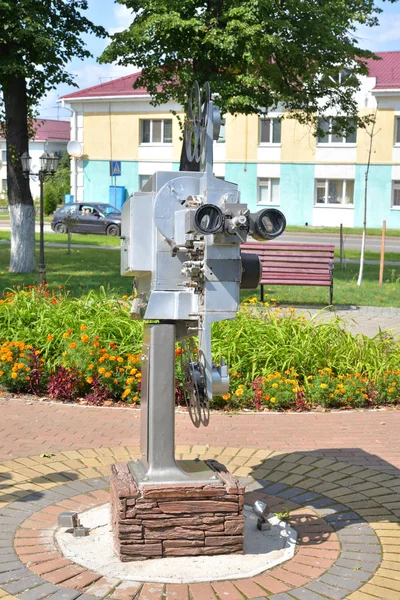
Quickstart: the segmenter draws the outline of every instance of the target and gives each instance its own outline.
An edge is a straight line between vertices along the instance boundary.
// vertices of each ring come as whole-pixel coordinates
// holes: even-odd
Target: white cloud
[[[360,45],[373,51],[395,50],[400,48],[400,15],[387,14],[380,16],[380,22],[379,26],[371,28],[365,26],[358,28],[357,35]]]
[[[129,9],[124,5],[116,4],[114,8],[114,18],[115,26],[108,28],[108,33],[110,36],[116,33],[123,31],[129,27],[133,20],[133,11]]]

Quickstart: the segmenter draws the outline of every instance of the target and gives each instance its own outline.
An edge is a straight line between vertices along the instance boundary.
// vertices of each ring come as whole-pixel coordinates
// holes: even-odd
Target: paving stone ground
[[[38,455],[5,461],[0,466],[0,598],[7,600],[65,600],[107,598],[114,600],[185,600],[253,600],[258,599],[283,600],[304,599],[309,600],[344,599],[355,600],[398,599],[400,595],[400,496],[400,478],[369,468],[361,468],[350,463],[299,452],[282,453],[265,449],[178,445],[177,458],[217,458],[247,484],[247,502],[251,503],[258,499],[266,500],[274,513],[289,509],[291,525],[298,531],[299,541],[295,557],[286,563],[256,577],[240,580],[183,585],[143,584],[110,580],[73,563],[61,556],[54,542],[58,513],[67,510],[81,511],[108,501],[108,475],[112,462],[139,457],[138,446],[121,446],[68,450],[45,457]]]
[[[295,558],[257,577],[242,580],[185,585],[146,584],[109,580],[63,558],[53,542],[58,512],[66,510],[81,511],[108,501],[108,476],[111,463],[137,458],[139,454],[139,412],[131,409],[83,407],[32,401],[28,399],[0,399],[0,577],[0,600],[94,600],[99,597],[114,600],[196,600],[400,600],[400,410],[390,410],[299,414],[213,415],[208,429],[194,429],[186,413],[179,413],[176,418],[177,458],[217,458],[247,484],[247,503],[264,498],[276,513],[289,508],[292,526],[299,532],[299,542]],[[374,327],[383,317],[370,314]],[[397,326],[396,315],[384,313]],[[362,327],[367,334],[374,334],[366,325]]]

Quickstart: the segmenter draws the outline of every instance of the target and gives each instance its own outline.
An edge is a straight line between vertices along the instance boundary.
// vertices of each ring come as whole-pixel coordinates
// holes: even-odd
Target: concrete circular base
[[[250,506],[245,506],[244,513],[245,518],[244,553],[239,555],[229,554],[214,556],[177,557],[143,560],[126,563],[120,561],[114,549],[110,516],[110,505],[106,504],[79,514],[82,526],[90,528],[90,534],[85,537],[75,537],[67,530],[60,528],[56,533],[56,539],[63,556],[83,566],[104,576],[124,581],[178,583],[188,583],[247,578],[258,574],[292,558],[294,554],[297,536],[296,532],[284,522],[271,514],[268,519],[272,529],[260,532],[256,527],[257,519]]]

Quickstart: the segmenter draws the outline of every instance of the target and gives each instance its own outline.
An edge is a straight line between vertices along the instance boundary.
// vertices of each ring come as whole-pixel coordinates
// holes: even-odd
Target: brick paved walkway
[[[226,446],[261,448],[280,452],[307,451],[319,456],[346,461],[362,466],[367,466],[396,475],[400,466],[400,410],[382,410],[375,412],[344,412],[296,414],[272,413],[234,415],[212,414],[208,428],[195,429],[186,413],[176,415],[177,443],[181,444],[217,446],[221,450]],[[50,451],[68,450],[81,447],[87,448],[103,446],[133,446],[139,444],[139,411],[134,409],[101,408],[14,400],[0,400],[0,461]]]
[[[107,487],[110,463],[139,456],[138,447],[107,447],[59,452],[49,457],[32,456],[3,462],[0,467],[0,599],[5,600],[95,600],[102,597],[111,600],[254,600],[342,600],[397,600],[400,596],[400,502],[399,498],[400,478],[343,462],[300,453],[281,453],[251,448],[222,448],[181,445],[177,447],[178,459],[218,458],[249,486],[246,501],[250,503],[259,498],[267,501],[273,511],[290,509],[290,523],[299,533],[297,553],[293,559],[260,575],[245,579],[210,583],[165,585],[112,580],[65,559],[54,544],[57,513],[66,510],[82,511],[108,501]]]
[[[195,429],[185,413],[176,414],[178,459],[217,458],[247,484],[246,502],[251,503],[258,498],[266,500],[273,511],[291,510],[291,526],[297,530],[299,543],[294,559],[260,575],[248,579],[198,584],[146,584],[107,579],[99,573],[91,572],[61,556],[53,541],[57,514],[63,510],[82,510],[108,501],[108,476],[111,463],[139,456],[139,411],[130,409],[83,407],[16,399],[0,400],[0,600],[156,600],[400,600],[400,410],[297,414],[212,415],[209,428]]]

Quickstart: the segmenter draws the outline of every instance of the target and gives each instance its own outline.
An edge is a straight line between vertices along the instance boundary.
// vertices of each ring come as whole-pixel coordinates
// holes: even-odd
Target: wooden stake
[[[383,282],[384,260],[385,247],[386,227],[386,220],[383,221],[382,232],[381,249],[380,262],[379,283],[380,286],[382,286]]]

